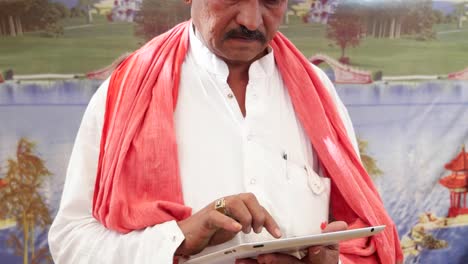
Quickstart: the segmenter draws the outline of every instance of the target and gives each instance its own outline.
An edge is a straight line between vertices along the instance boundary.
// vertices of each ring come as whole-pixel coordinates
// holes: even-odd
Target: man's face
[[[249,62],[261,56],[276,33],[282,20],[287,7],[287,0],[192,0],[192,5],[191,14],[194,24],[208,48],[215,54],[228,62],[237,63]]]

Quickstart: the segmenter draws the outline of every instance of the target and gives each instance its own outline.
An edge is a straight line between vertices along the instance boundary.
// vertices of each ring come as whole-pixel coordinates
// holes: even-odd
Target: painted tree
[[[468,1],[460,3],[459,2],[456,6],[457,27],[459,29],[463,28],[463,21],[465,17],[468,12],[467,10],[468,6]]]
[[[86,20],[87,24],[92,24],[93,22],[93,20],[92,11],[95,10],[99,13],[100,13],[100,11],[95,5],[101,1],[102,0],[79,0],[78,3],[78,8],[84,10],[86,14]]]
[[[360,8],[365,14],[361,16],[366,22],[366,34],[376,38],[385,38],[396,39],[400,38],[401,34],[403,20],[408,11],[408,1],[397,0],[393,1],[381,0],[362,2]]]
[[[23,27],[22,18],[24,14],[30,7],[30,2],[32,1],[26,0],[0,0],[0,35],[11,36],[23,36]]]
[[[403,33],[410,35],[416,35],[418,40],[428,40],[433,39],[437,36],[433,30],[433,26],[435,21],[435,17],[433,15],[432,5],[432,1],[428,0],[419,0],[408,3],[409,10],[407,14],[404,19],[403,28]]]
[[[135,18],[135,22],[137,23],[136,30],[136,34],[144,37],[148,40],[168,30],[177,24],[188,19],[190,16],[190,11],[189,6],[182,1],[178,0],[143,0],[141,9]]]
[[[360,18],[353,9],[352,5],[348,5],[340,4],[337,9],[335,14],[332,15],[329,19],[326,33],[326,37],[331,40],[335,42],[335,44],[339,46],[341,50],[340,62],[346,62],[345,52],[346,48],[351,47],[355,47],[359,45],[361,40],[363,31],[362,28],[362,23]]]
[[[23,263],[38,263],[42,260],[51,260],[46,248],[41,248],[36,252],[35,244],[36,232],[45,232],[51,223],[51,219],[49,211],[40,192],[41,187],[47,177],[51,176],[51,172],[46,168],[44,160],[35,154],[35,144],[25,138],[21,138],[18,142],[15,157],[7,160],[5,179],[9,184],[0,191],[0,210],[6,217],[15,219],[19,232],[12,232],[7,241],[7,245],[13,248],[15,253],[23,257]]]
[[[374,179],[383,174],[383,172],[378,168],[376,160],[367,153],[368,146],[368,142],[358,138],[358,145],[361,158],[363,164],[366,170],[370,176]]]
[[[396,0],[392,1],[384,0],[362,1],[342,0],[339,5],[353,5],[358,12],[352,11],[357,14],[363,25],[363,34],[377,38],[382,38],[397,39],[404,35],[412,35],[416,36],[418,40],[427,40],[435,37],[432,27],[437,18],[432,9],[432,1],[428,0],[414,0],[410,1],[402,0]]]
[[[49,0],[0,0],[0,36],[21,36],[25,31],[46,30],[52,26],[63,28],[58,22],[62,15],[62,11],[65,6],[62,4],[49,2]]]

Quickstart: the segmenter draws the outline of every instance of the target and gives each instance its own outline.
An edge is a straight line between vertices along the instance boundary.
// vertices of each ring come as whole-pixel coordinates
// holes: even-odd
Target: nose
[[[261,9],[262,7],[260,3],[258,3],[262,0],[249,0],[245,1],[241,1],[244,3],[238,5],[239,11],[237,18],[237,24],[242,25],[248,29],[252,31],[258,29],[262,23],[262,14]]]

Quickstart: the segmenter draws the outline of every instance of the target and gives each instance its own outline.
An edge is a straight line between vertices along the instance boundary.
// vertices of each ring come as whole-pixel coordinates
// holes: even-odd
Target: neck
[[[240,108],[244,116],[246,115],[245,102],[246,92],[246,88],[249,82],[249,69],[252,63],[267,54],[267,49],[261,53],[252,60],[248,62],[242,62],[236,61],[236,62],[225,60],[229,70],[229,74],[227,80],[227,82],[234,94],[238,102]]]
[[[251,63],[227,63],[228,69],[229,69],[229,73],[227,81],[229,84],[239,82],[237,81],[249,83],[248,82],[249,78],[249,74],[248,74]]]
[[[228,66],[229,72],[228,79],[227,77],[227,82],[230,87],[236,98],[241,111],[244,117],[246,114],[245,102],[246,92],[246,88],[249,81],[249,75],[248,73],[251,63],[230,63],[226,62]]]

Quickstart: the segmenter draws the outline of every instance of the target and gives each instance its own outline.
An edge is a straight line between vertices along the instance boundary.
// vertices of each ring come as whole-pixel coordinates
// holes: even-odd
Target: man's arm
[[[226,208],[230,213],[231,218],[216,210],[213,202],[187,219],[177,222],[171,221],[126,234],[121,234],[106,228],[92,216],[92,204],[100,146],[100,141],[104,115],[108,82],[105,82],[92,99],[84,116],[70,160],[60,208],[49,233],[49,244],[52,255],[56,263],[163,263],[172,263],[174,255],[188,256],[198,253],[206,247],[219,244],[231,239],[242,230],[247,234],[253,228],[256,233],[260,232],[264,228],[277,239],[282,235],[278,225],[253,194],[246,193],[224,197]]]
[[[95,94],[89,104],[84,116],[75,142],[68,169],[61,204],[57,215],[49,231],[49,246],[55,263],[114,263],[172,263],[175,252],[184,239],[183,234],[175,221],[168,222],[138,231],[134,231],[124,235],[106,228],[92,216],[92,202],[99,154],[101,133],[102,129],[108,82],[106,81]]]

